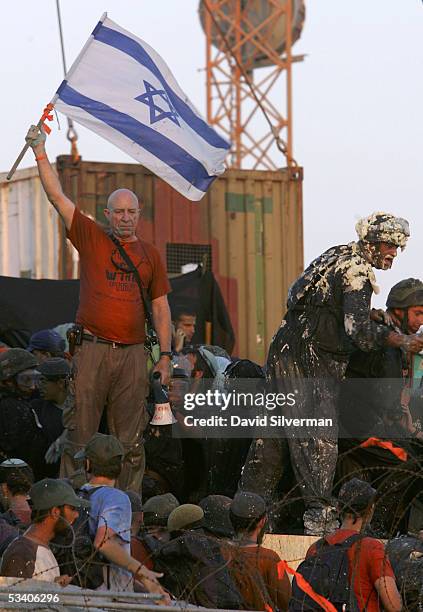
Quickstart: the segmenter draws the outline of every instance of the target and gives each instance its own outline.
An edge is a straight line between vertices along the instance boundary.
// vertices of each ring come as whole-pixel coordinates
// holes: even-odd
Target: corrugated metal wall
[[[269,343],[281,320],[285,305],[288,287],[303,269],[302,200],[302,169],[271,171],[229,170],[213,184],[208,194],[199,202],[189,202],[165,183],[137,164],[120,164],[79,161],[75,166],[69,156],[60,156],[55,164],[65,192],[85,212],[102,221],[108,195],[120,186],[132,189],[145,203],[138,234],[156,245],[165,261],[169,259],[168,246],[172,245],[172,254],[179,254],[178,265],[192,261],[192,252],[211,251],[211,267],[218,281],[231,317],[237,340],[234,353],[263,363]],[[74,250],[64,238],[63,226],[52,207],[47,201],[39,181],[36,168],[19,171],[10,185],[0,176],[1,198],[0,230],[1,250],[0,273],[12,276],[28,275],[37,278],[76,277],[78,268]]]
[[[34,278],[59,278],[58,260],[59,238],[59,217],[47,199],[38,177],[37,167],[17,171],[11,183],[5,180],[5,174],[0,174],[0,275]]]

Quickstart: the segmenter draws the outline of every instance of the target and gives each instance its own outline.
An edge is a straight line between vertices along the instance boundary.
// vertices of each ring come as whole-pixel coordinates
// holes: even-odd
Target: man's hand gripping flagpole
[[[45,134],[50,134],[51,128],[44,121],[53,121],[53,115],[51,114],[54,108],[54,104],[56,99],[57,99],[57,95],[55,95],[51,102],[46,106],[40,119],[37,125],[38,131],[44,130]],[[11,180],[15,172],[27,151],[30,146],[31,145],[27,142],[22,149],[20,153],[7,176],[7,180]]]

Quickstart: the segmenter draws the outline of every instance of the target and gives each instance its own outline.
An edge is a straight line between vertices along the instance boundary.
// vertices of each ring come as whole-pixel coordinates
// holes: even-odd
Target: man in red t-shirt
[[[402,601],[396,585],[393,569],[385,551],[385,546],[380,540],[370,537],[363,537],[351,546],[348,551],[350,582],[353,586],[359,609],[368,612],[376,612],[383,610],[390,612],[399,612],[402,608]],[[368,483],[357,478],[353,478],[342,486],[338,496],[342,522],[341,527],[332,534],[325,537],[326,542],[331,545],[342,542],[354,534],[362,533],[371,520],[375,506],[376,490]],[[307,557],[316,554],[316,544],[312,544],[307,553]]]
[[[267,518],[266,505],[262,497],[253,493],[243,491],[236,494],[229,507],[229,517],[236,535],[231,542],[221,541],[221,551],[228,564],[230,574],[241,595],[245,608],[251,610],[284,611],[288,610],[288,604],[291,594],[291,588],[289,579],[285,571],[281,571],[280,566],[281,559],[276,552],[261,545]]]
[[[107,405],[107,420],[110,433],[119,439],[125,450],[124,466],[119,481],[120,488],[140,491],[145,462],[142,441],[142,434],[148,420],[144,404],[147,388],[146,358],[144,349],[145,331],[145,316],[143,304],[134,274],[121,256],[117,247],[108,234],[95,222],[80,212],[64,193],[58,178],[47,158],[45,148],[45,134],[32,125],[25,139],[35,152],[41,182],[48,198],[60,215],[65,225],[68,237],[80,254],[80,298],[76,322],[83,326],[83,340],[74,353],[76,427],[69,435],[69,441],[62,462],[62,475],[67,477],[73,468],[71,457],[88,442],[98,429],[103,409]],[[159,253],[154,246],[139,239],[136,234],[140,213],[140,207],[136,194],[126,189],[118,189],[110,195],[104,212],[109,224],[109,231],[119,242],[136,267],[142,282],[150,298],[154,322],[162,353],[155,370],[160,372],[163,385],[170,379],[171,322],[167,297],[170,287]]]

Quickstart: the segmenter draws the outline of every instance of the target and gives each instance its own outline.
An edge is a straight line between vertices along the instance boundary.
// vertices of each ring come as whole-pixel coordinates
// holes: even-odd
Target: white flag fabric
[[[179,86],[166,63],[148,44],[122,28],[104,15],[96,27],[57,91],[52,101],[56,109],[114,144],[165,181],[190,200],[200,200],[216,177],[224,171],[224,163],[230,144],[206,123]]]

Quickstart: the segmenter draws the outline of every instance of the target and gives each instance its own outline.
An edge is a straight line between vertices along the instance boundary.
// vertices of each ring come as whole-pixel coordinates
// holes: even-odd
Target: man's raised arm
[[[58,177],[51,165],[46,154],[45,145],[46,136],[44,132],[39,130],[38,127],[33,125],[29,130],[26,137],[26,142],[30,145],[34,152],[38,167],[38,170],[41,182],[48,198],[58,212],[64,222],[66,229],[70,230],[73,216],[75,208],[75,204],[68,198],[64,194]]]

